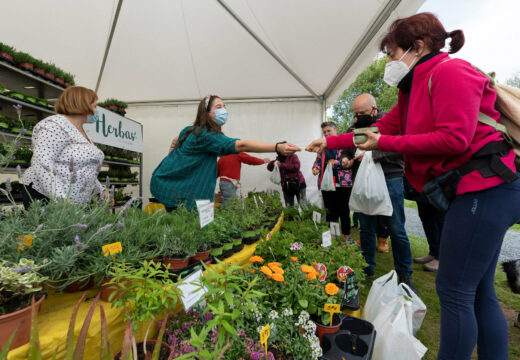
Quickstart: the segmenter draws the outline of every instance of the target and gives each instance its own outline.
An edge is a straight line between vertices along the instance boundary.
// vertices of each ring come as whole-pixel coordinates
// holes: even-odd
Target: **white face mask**
[[[393,86],[397,86],[399,83],[406,75],[409,72],[415,61],[415,58],[409,68],[402,60],[405,55],[410,51],[411,47],[400,57],[400,59],[389,62],[385,65],[384,80],[388,85]]]

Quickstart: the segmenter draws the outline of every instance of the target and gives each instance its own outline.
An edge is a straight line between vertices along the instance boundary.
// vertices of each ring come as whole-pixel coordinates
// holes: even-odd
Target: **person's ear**
[[[420,56],[424,52],[425,46],[425,44],[423,40],[415,40],[413,47],[413,51]]]

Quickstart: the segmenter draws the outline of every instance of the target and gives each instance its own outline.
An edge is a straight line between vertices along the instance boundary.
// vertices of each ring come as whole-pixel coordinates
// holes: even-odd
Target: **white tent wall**
[[[320,124],[322,117],[322,105],[315,101],[273,101],[271,102],[237,102],[226,103],[229,114],[229,120],[223,128],[224,133],[228,136],[243,139],[249,139],[273,143],[285,140],[300,146],[306,146],[311,140],[321,136]],[[127,117],[139,120],[143,125],[144,140],[143,179],[143,195],[146,201],[150,196],[149,186],[152,173],[156,167],[167,154],[172,139],[186,126],[192,124],[195,118],[198,104],[187,105],[129,106]],[[252,189],[261,190],[271,189],[280,190],[280,186],[272,184],[269,179],[271,173],[266,170],[266,165],[254,166],[242,165],[242,190],[244,195]],[[312,165],[315,159],[315,155],[304,151],[297,154],[301,163],[301,169],[307,183],[307,195],[312,202],[317,204],[321,203],[317,189],[316,178],[311,172]],[[267,157],[274,159],[275,153],[259,154],[249,154],[262,158]]]

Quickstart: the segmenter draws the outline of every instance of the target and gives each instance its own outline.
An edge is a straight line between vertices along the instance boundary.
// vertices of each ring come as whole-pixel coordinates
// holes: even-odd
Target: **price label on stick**
[[[208,200],[197,200],[196,202],[199,215],[200,225],[201,229],[202,228],[210,223],[214,220],[214,203],[212,203]]]
[[[313,220],[315,224],[317,224],[321,222],[321,213],[317,212],[318,211],[313,211]]]
[[[207,289],[201,285],[201,279],[203,275],[202,269],[200,269],[182,280],[182,283],[178,287],[182,292],[181,301],[185,310],[187,311],[197,303],[200,299],[207,291]]]
[[[332,235],[335,236],[339,236],[341,235],[340,230],[339,223],[335,222],[330,222],[330,230]]]
[[[260,343],[265,345],[265,349],[266,359],[267,357],[267,342],[270,335],[270,328],[269,324],[268,324],[264,326],[264,327],[260,332]]]
[[[332,322],[334,313],[339,313],[340,311],[340,305],[338,304],[325,304],[324,307],[324,311],[330,313],[330,326],[332,326]]]
[[[258,208],[258,204],[257,201],[256,196],[253,196],[254,201],[257,208]]]
[[[113,243],[102,246],[102,249],[104,256],[107,256],[116,254],[122,252],[122,247],[121,242],[117,242]]]
[[[300,206],[298,206],[298,210],[300,218],[302,215],[302,210]]]
[[[322,233],[322,247],[327,247],[331,246],[331,231],[327,231]]]
[[[258,197],[261,203],[264,204],[264,202],[261,196]]]

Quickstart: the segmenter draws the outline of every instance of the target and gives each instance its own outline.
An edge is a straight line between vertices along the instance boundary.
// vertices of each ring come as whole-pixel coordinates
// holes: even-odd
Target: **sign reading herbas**
[[[101,107],[97,107],[96,109],[99,115],[99,119],[96,123],[88,124],[84,124],[83,127],[88,136],[93,142],[142,153],[143,149],[143,142],[142,129],[140,124]]]
[[[201,277],[204,275],[201,269],[198,270],[184,279],[178,287],[182,292],[181,301],[185,310],[187,311],[198,302],[203,295],[207,292],[207,289],[201,285]]]

